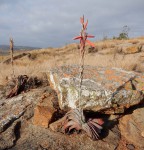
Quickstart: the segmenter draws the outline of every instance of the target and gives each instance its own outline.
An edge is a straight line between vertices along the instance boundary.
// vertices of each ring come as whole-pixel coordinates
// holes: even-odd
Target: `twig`
[[[13,59],[14,61],[13,57],[14,45],[13,38],[10,38],[10,50],[11,60],[12,70],[12,74],[14,78],[15,76],[14,70],[14,66]]]

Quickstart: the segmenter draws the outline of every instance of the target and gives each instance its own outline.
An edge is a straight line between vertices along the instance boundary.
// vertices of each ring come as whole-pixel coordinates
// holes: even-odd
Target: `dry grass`
[[[4,56],[0,56],[0,62],[1,62],[7,57]]]
[[[79,54],[78,45],[76,44],[70,44],[72,45],[68,45],[61,48],[53,48],[45,49],[30,51],[31,57],[29,56],[25,56],[22,58],[15,60],[14,63],[15,75],[21,75],[25,74],[29,75],[36,74],[40,72],[45,72],[49,70],[49,69],[57,66],[75,64],[79,64]],[[100,66],[115,67],[122,68],[126,70],[142,72],[144,72],[143,62],[143,58],[142,56],[143,52],[134,54],[124,55],[116,53],[111,49],[115,49],[116,45],[127,42],[131,42],[136,43],[138,42],[133,42],[137,40],[140,42],[144,42],[144,38],[142,39],[132,39],[124,41],[120,40],[107,40],[105,41],[95,42],[95,45],[104,48],[102,49],[98,48],[98,52],[94,53],[90,53],[86,52],[85,60],[85,64],[87,65]],[[0,84],[4,84],[11,78],[12,72],[11,65],[1,64],[0,65]],[[7,59],[8,56],[1,56],[0,59],[2,60]],[[106,50],[110,53],[107,53],[101,54],[101,52],[105,52]]]

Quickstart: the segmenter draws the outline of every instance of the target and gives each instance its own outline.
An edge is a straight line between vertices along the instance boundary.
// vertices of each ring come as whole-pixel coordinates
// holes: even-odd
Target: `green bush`
[[[113,36],[113,39],[119,39],[120,40],[125,39],[129,39],[129,38],[128,34],[130,29],[126,24],[125,27],[124,25],[121,33],[120,33],[118,37]]]

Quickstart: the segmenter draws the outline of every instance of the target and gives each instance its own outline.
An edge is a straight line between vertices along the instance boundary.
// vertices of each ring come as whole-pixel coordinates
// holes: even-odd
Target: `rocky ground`
[[[86,66],[84,73],[84,80],[82,88],[82,97],[83,101],[82,106],[87,117],[101,117],[104,121],[103,129],[99,140],[95,141],[91,140],[85,133],[84,131],[80,132],[79,134],[75,132],[69,135],[57,132],[58,126],[57,120],[59,120],[71,108],[77,107],[77,88],[79,84],[78,75],[78,66],[74,65],[75,66],[68,66],[56,68],[42,74],[40,78],[37,78],[37,81],[41,81],[39,85],[35,84],[29,89],[15,96],[8,98],[6,98],[16,83],[12,81],[5,86],[0,86],[0,150],[6,150],[4,149],[15,150],[89,150],[144,150],[144,97],[144,77],[142,73],[129,72],[120,69],[99,67],[94,67]]]

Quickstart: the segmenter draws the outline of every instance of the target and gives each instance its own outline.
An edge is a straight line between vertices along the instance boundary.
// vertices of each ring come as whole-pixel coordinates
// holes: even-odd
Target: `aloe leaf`
[[[101,128],[103,127],[98,124],[92,121],[88,121],[99,129],[103,129]]]
[[[99,139],[99,135],[96,130],[95,127],[95,126],[90,123],[88,123],[89,126],[92,133],[91,137],[92,137],[93,140]]]

